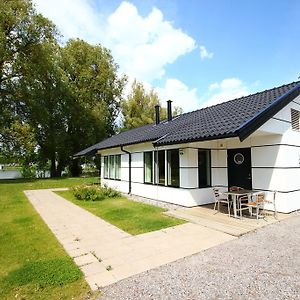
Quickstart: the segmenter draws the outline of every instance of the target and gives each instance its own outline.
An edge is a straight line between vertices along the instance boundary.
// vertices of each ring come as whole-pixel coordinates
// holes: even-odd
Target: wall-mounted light
[[[184,149],[179,149],[179,154],[182,155],[184,154]]]

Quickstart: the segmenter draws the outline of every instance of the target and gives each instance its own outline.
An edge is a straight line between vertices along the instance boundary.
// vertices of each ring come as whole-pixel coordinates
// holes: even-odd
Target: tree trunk
[[[60,177],[62,176],[62,172],[65,168],[65,161],[61,160],[59,160],[56,172],[56,177]]]
[[[55,155],[52,155],[51,160],[50,176],[51,178],[56,177],[56,164]]]
[[[72,177],[79,177],[82,173],[82,169],[79,163],[80,162],[79,159],[74,159],[72,160],[71,161],[69,167],[70,172]]]

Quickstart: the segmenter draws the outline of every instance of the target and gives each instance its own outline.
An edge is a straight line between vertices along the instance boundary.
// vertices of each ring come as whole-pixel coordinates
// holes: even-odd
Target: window
[[[199,182],[199,186],[200,188],[209,187],[211,186],[211,159],[210,150],[198,150],[198,168]]]
[[[161,150],[156,152],[155,160],[156,162],[156,183],[158,184],[165,185],[165,151],[163,150]]]
[[[104,159],[104,178],[115,179],[120,180],[121,176],[120,177],[121,163],[121,155],[112,155],[108,156],[105,156]]]
[[[144,183],[153,183],[153,152],[144,152]]]
[[[294,110],[296,109],[291,109],[291,117],[292,129],[298,131],[300,131],[300,111]]]
[[[120,180],[121,178],[120,174],[121,166],[121,155],[115,155],[115,179]]]
[[[234,162],[239,165],[243,164],[244,160],[244,155],[241,153],[236,153],[234,156]]]
[[[108,156],[105,156],[104,159],[104,178],[108,178],[109,177],[108,173],[109,175],[108,162]]]
[[[110,156],[109,157],[109,178],[111,179],[115,179],[115,157],[116,156],[112,155]]]
[[[173,149],[171,150],[167,150],[167,154],[168,170],[168,179],[167,183],[169,186],[178,187],[179,187],[179,150],[177,149]]]

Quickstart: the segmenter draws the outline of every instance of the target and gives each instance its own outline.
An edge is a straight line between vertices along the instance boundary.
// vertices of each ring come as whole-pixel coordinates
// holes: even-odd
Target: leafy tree
[[[54,25],[48,20],[36,12],[33,7],[31,2],[27,0],[2,0],[0,3],[0,108],[1,112],[0,117],[0,143],[2,144],[1,150],[6,152],[11,149],[11,155],[16,154],[18,160],[19,154],[15,145],[19,145],[21,149],[29,149],[25,139],[20,139],[18,132],[23,131],[29,134],[31,141],[33,137],[30,131],[32,127],[28,122],[28,114],[24,88],[24,83],[28,78],[32,81],[43,62],[43,55],[41,55],[45,43],[51,44],[55,43],[56,30]],[[30,88],[27,85],[25,90]]]
[[[17,162],[23,165],[23,166],[27,166],[36,159],[36,150],[35,152],[37,146],[35,138],[34,131],[28,123],[22,124],[17,121],[14,121],[8,129],[7,127],[4,137],[10,137],[2,143],[1,151],[2,155],[2,159],[7,162]]]
[[[55,44],[44,44],[43,51],[40,55],[43,56],[43,61],[36,70],[30,72],[35,75],[30,78],[22,78],[20,81],[21,89],[24,96],[25,109],[24,109],[27,121],[35,130],[35,135],[38,145],[40,160],[44,161],[51,160],[51,165],[50,172],[52,177],[60,176],[66,164],[64,159],[65,147],[65,142],[67,138],[67,117],[68,113],[66,96],[68,91],[63,81],[63,73],[59,66],[60,56],[60,48]]]
[[[45,165],[49,159],[51,163],[51,176],[60,176],[63,169],[69,164],[74,176],[79,173],[78,162],[71,159],[72,155],[87,146],[100,140],[114,132],[115,120],[119,112],[123,88],[126,81],[125,77],[119,78],[117,74],[118,67],[114,62],[110,52],[99,45],[92,46],[81,40],[71,40],[64,47],[60,47],[57,42],[57,32],[55,26],[48,20],[36,12],[30,0],[5,0],[0,2],[0,143],[8,154],[9,150],[16,160],[21,154],[16,151],[16,145],[22,149],[28,149],[27,139],[21,139],[17,132],[24,131],[35,146],[34,150],[39,163]]]
[[[77,39],[75,40],[70,40],[61,51],[61,68],[63,71],[63,80],[67,90],[66,101],[66,107],[67,111],[66,118],[67,137],[63,146],[65,151],[63,158],[71,164],[70,169],[73,173],[73,175],[77,175],[79,170],[77,160],[70,160],[70,156],[82,149],[114,133],[115,121],[119,113],[123,90],[126,80],[126,76],[118,77],[117,73],[118,67],[115,63],[109,50],[99,45],[93,46],[82,40]]]
[[[144,125],[153,123],[155,120],[155,105],[161,105],[160,100],[157,94],[153,88],[148,93],[142,83],[135,80],[132,85],[131,91],[126,100],[122,102],[123,125],[122,130],[126,130],[138,127]],[[160,112],[160,116],[161,120],[166,119],[167,115],[167,111],[165,107],[161,107]],[[178,107],[174,107],[172,112],[174,116],[182,113],[182,109]]]

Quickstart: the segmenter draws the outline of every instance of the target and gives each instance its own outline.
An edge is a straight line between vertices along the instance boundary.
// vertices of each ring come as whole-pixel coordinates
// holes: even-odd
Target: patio
[[[190,222],[197,224],[232,235],[237,237],[249,232],[273,223],[275,223],[290,217],[290,215],[288,214],[277,213],[277,219],[274,218],[273,213],[266,211],[266,216],[258,221],[254,218],[250,218],[245,211],[243,214],[246,216],[241,219],[234,218],[228,216],[227,206],[228,205],[224,204],[220,206],[220,212],[214,209],[214,204],[209,204],[205,205],[191,208],[185,208],[169,211],[165,213],[168,215],[173,216],[177,218],[181,218]]]

